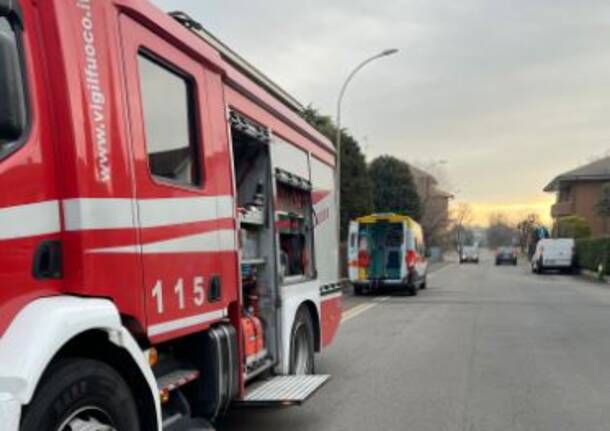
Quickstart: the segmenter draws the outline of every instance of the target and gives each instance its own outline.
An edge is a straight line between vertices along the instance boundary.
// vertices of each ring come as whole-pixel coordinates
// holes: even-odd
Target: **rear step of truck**
[[[295,375],[291,376],[276,376],[252,385],[247,388],[246,393],[243,398],[235,400],[233,404],[240,407],[256,407],[279,406],[301,405],[306,401],[326,383],[330,380],[331,375]]]
[[[165,392],[170,392],[183,386],[197,379],[200,374],[198,370],[190,369],[179,369],[170,372],[162,376],[157,377],[157,383],[161,396]]]
[[[162,427],[163,431],[215,431],[213,427],[204,419],[191,417],[191,409],[186,399],[182,393],[176,390],[190,383],[199,378],[200,372],[194,369],[175,369],[157,377],[157,384],[163,405],[163,420]]]

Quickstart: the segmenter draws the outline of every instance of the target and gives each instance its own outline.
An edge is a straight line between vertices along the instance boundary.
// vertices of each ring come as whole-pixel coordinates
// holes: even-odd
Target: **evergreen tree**
[[[372,183],[368,173],[366,160],[357,141],[346,131],[342,129],[341,160],[341,236],[344,240],[347,235],[347,228],[350,220],[363,215],[371,213],[373,209]],[[304,118],[308,122],[322,134],[334,143],[336,138],[336,127],[331,118],[320,114],[317,110],[310,106],[302,114]]]
[[[369,173],[373,183],[374,205],[376,212],[393,212],[410,216],[418,221],[421,219],[422,211],[422,206],[409,165],[405,162],[394,157],[385,155],[377,158],[370,164]]]

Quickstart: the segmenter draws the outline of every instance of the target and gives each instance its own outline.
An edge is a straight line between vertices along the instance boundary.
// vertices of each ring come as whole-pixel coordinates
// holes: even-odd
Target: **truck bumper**
[[[1,429],[5,431],[18,431],[21,412],[21,404],[11,395],[7,393],[0,393],[0,419]]]

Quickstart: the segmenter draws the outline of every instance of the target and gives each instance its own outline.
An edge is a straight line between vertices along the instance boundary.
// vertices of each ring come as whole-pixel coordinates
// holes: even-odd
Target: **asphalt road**
[[[450,265],[435,273],[429,280],[429,288],[415,297],[381,295],[347,299],[341,331],[333,346],[316,359],[318,372],[332,374],[333,380],[303,407],[274,410],[233,410],[217,427],[218,431],[304,430],[423,431],[460,430],[467,431],[530,430],[543,431],[610,430],[610,289],[575,277],[556,274],[540,276],[530,274],[528,266],[494,267],[489,257],[477,265]]]

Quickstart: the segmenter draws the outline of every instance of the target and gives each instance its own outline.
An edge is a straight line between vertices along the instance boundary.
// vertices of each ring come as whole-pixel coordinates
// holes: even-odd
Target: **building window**
[[[558,201],[561,202],[566,202],[570,201],[571,197],[571,187],[567,186],[564,186],[559,189]]]
[[[164,64],[146,53],[140,53],[139,58],[140,81],[146,137],[146,143],[150,170],[155,177],[175,183],[188,186],[199,185],[201,180],[201,172],[197,140],[195,92],[192,78],[181,74],[175,70],[168,64]]]

